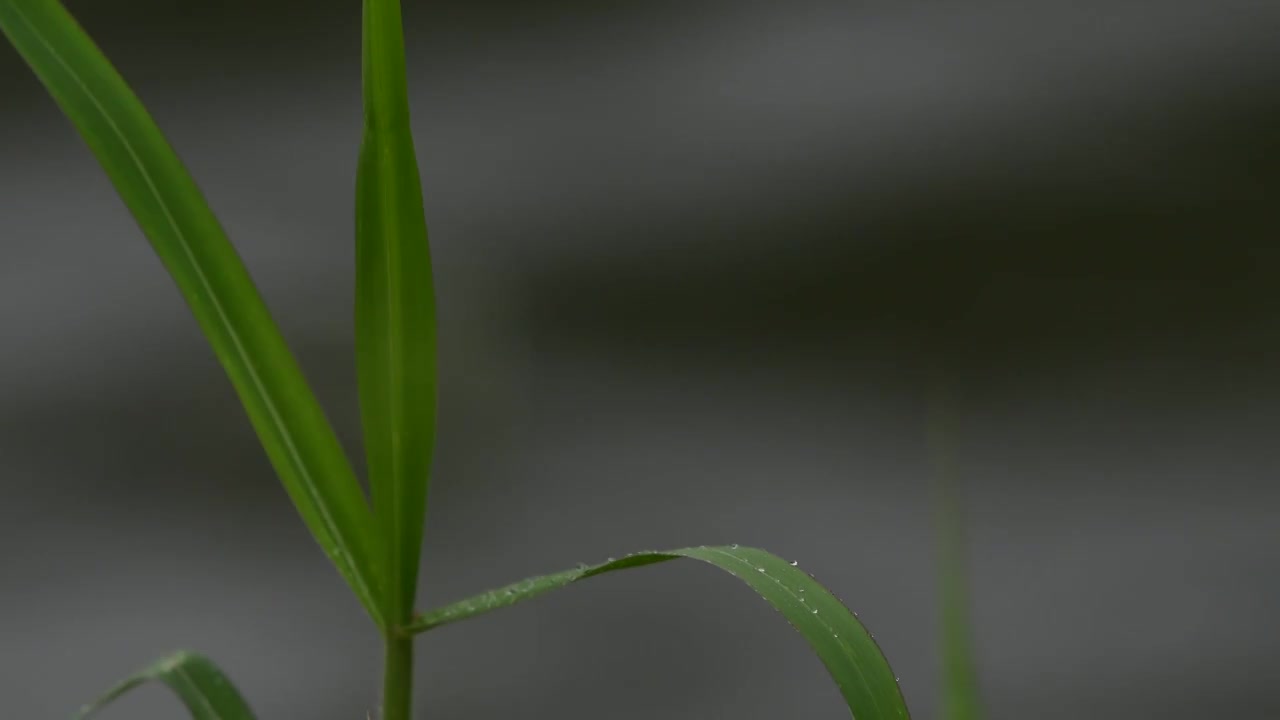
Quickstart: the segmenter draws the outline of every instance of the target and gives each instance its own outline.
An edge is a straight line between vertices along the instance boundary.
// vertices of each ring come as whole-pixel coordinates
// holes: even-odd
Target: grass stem
[[[385,636],[385,657],[382,720],[412,720],[413,639],[414,638],[391,630]]]

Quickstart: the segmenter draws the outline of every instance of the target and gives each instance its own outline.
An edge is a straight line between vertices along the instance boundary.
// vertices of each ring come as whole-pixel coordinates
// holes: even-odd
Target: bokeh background
[[[1256,1],[868,3],[829,0],[407,1],[413,101],[439,290],[442,382],[441,433],[421,591],[439,603],[520,577],[638,549],[724,542],[759,545],[798,560],[859,611],[888,651],[917,718],[936,717],[938,662],[929,410],[945,394],[955,421],[954,455],[968,519],[977,653],[991,718],[1280,718],[1280,485],[1280,2]],[[264,718],[363,719],[372,707],[381,658],[364,616],[298,522],[179,296],[85,149],[7,46],[0,50],[0,689],[8,717],[59,718],[134,668],[178,646],[203,650],[226,668]],[[149,104],[225,221],[354,457],[359,453],[351,330],[353,174],[360,126],[358,5],[352,0],[81,0],[69,3]],[[753,594],[707,568],[678,563],[600,579],[420,641],[421,718],[837,718],[844,713],[838,694],[802,641]],[[103,714],[105,719],[181,717],[177,701],[150,687]]]

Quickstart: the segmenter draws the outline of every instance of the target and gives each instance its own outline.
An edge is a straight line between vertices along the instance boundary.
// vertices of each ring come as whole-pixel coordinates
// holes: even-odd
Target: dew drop
[[[812,614],[816,614],[815,615],[819,612],[817,608],[813,608],[815,609],[812,609]]]
[[[767,570],[763,567],[758,567],[757,570],[761,573],[765,573],[766,571]]]
[[[797,567],[798,565],[798,561],[792,561],[788,564],[793,567]]]
[[[733,550],[739,549],[740,546],[739,545],[735,543],[730,545],[730,549],[735,549]]]

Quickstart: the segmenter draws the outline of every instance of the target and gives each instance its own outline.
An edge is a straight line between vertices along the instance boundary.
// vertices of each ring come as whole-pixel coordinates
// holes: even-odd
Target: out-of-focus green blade
[[[940,509],[940,514],[953,516],[940,520],[940,590],[943,674],[943,719],[948,720],[980,720],[983,716],[971,637],[967,580],[963,544],[963,533],[959,526],[958,511],[954,505]],[[953,502],[944,498],[943,503]]]
[[[938,561],[942,672],[942,717],[946,720],[981,720],[983,715],[973,649],[966,564],[966,536],[957,478],[954,443],[956,428],[948,398],[944,395],[933,408],[930,431],[935,468],[934,498]]]
[[[642,552],[604,563],[521,581],[421,615],[407,630],[418,633],[526,600],[586,578],[618,570],[689,557],[711,564],[744,581],[782,614],[802,634],[831,673],[856,720],[900,720],[910,717],[897,680],[882,652],[866,628],[836,597],[798,567],[762,550],[735,546],[707,546],[660,552]]]
[[[374,513],[387,542],[390,594],[386,613],[393,623],[404,623],[413,610],[428,485],[435,433],[436,391],[435,303],[421,185],[409,120],[403,33],[399,0],[365,0],[363,73],[365,120],[357,180],[356,239],[357,277],[356,312],[357,360],[361,410]]]
[[[81,28],[57,0],[0,0],[0,28],[35,72],[90,147],[177,284],[236,389],[270,459],[306,524],[377,622],[382,625],[378,541],[371,512],[346,457],[242,263],[195,184],[139,100]]]
[[[254,715],[237,690],[211,661],[200,655],[188,652],[179,652],[155,663],[117,685],[92,704],[85,706],[74,716],[75,720],[86,718],[134,688],[149,681],[159,681],[171,688],[179,697],[195,720],[254,720]]]

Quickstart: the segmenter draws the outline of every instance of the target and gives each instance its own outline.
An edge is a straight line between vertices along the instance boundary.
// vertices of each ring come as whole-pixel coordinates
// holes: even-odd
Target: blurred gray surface
[[[1277,718],[1280,641],[1271,615],[1279,600],[1280,263],[1274,198],[1280,176],[1280,6],[1272,2],[969,3],[959,6],[701,0],[681,3],[408,3],[416,121],[441,305],[442,426],[422,590],[435,603],[524,576],[639,549],[709,542],[756,544],[800,561],[862,615],[896,666],[916,717],[935,717],[937,682],[926,416],[938,377],[958,396],[958,457],[970,515],[976,636],[991,718]],[[172,286],[90,157],[8,50],[0,59],[0,689],[12,717],[60,717],[153,656],[181,646],[202,650],[226,667],[263,718],[363,718],[375,702],[379,652],[361,612],[292,514],[226,384]],[[357,16],[344,3],[71,3],[165,126],[231,232],[350,449],[358,449],[351,337],[351,196],[359,118]],[[419,715],[431,718],[840,718],[840,697],[799,638],[750,592],[700,567],[671,564],[599,580],[422,640]],[[149,688],[102,717],[177,718],[176,701]]]

